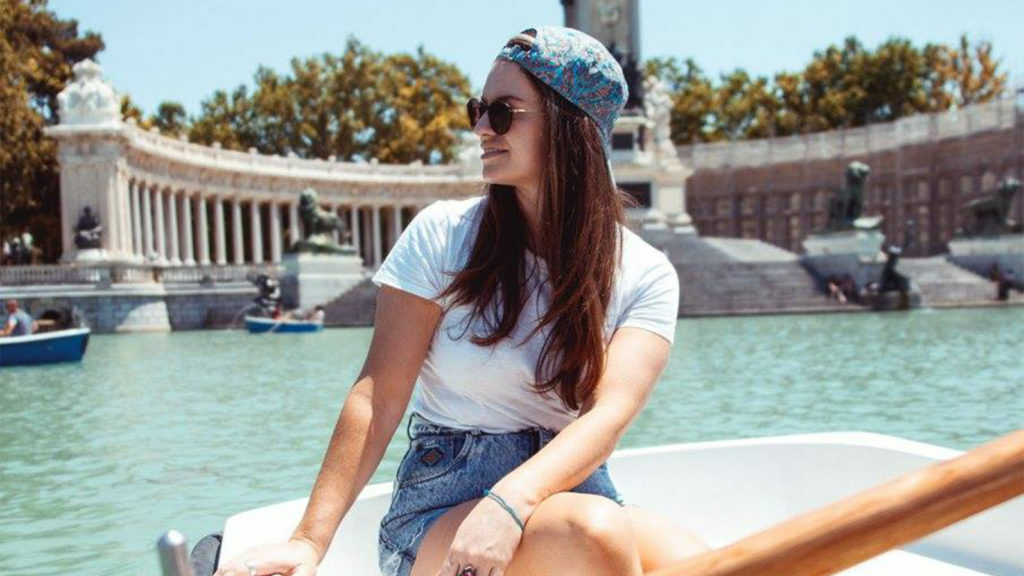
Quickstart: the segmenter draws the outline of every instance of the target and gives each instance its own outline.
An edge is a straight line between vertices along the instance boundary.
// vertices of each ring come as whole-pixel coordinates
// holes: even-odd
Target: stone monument
[[[117,208],[128,203],[128,182],[121,157],[123,144],[119,94],[103,79],[100,67],[89,59],[73,65],[74,80],[57,95],[60,124],[45,128],[45,133],[60,140],[58,156],[60,165],[62,251],[61,261],[66,263],[131,262],[139,260],[132,253],[132,232],[128,213]],[[103,222],[102,234],[79,230],[86,209],[97,224]]]
[[[76,262],[93,262],[106,260],[106,256],[101,246],[101,237],[103,228],[89,206],[85,206],[74,228],[74,242],[77,248]]]
[[[810,235],[803,241],[804,253],[803,262],[822,279],[831,276],[841,277],[845,275],[852,277],[858,289],[879,278],[887,258],[882,249],[886,237],[880,232],[881,217],[866,217],[862,215],[864,194],[870,167],[860,162],[851,162],[845,172],[845,187],[835,192],[828,204],[828,220],[824,230]]]
[[[948,244],[950,260],[959,265],[985,277],[989,277],[995,269],[1004,274],[1012,270],[1012,276],[1021,277],[1024,273],[1024,230],[1021,223],[1010,220],[1011,207],[1021,191],[1021,182],[1014,178],[1004,178],[994,193],[970,202],[963,208],[964,225]]]
[[[566,26],[578,29],[601,41],[619,62],[628,86],[629,96],[623,112],[613,128],[610,157],[616,182],[619,187],[633,194],[641,203],[641,209],[630,211],[630,219],[638,224],[646,240],[661,246],[670,241],[673,235],[697,233],[685,207],[685,181],[693,171],[681,162],[671,139],[670,121],[672,101],[666,86],[655,78],[646,78],[642,75],[638,0],[562,0]]]
[[[283,258],[284,272],[281,281],[282,303],[285,308],[309,308],[326,303],[341,295],[362,281],[363,262],[350,242],[350,235],[345,224],[337,215],[319,208],[317,192],[310,187],[301,192],[299,213],[302,224],[302,237],[291,245]],[[334,243],[331,231],[338,231],[341,244]]]

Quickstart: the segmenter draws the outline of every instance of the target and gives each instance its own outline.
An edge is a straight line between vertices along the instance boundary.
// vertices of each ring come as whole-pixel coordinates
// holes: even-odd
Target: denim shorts
[[[384,576],[409,576],[420,544],[432,523],[454,506],[483,496],[483,491],[492,487],[506,475],[535,454],[555,436],[557,432],[542,428],[531,428],[516,432],[495,434],[474,430],[458,430],[432,423],[413,411],[407,429],[410,445],[398,467],[390,507],[380,525],[378,548],[380,569]],[[607,464],[603,463],[594,473],[574,488],[571,492],[600,495],[624,504],[608,473]]]

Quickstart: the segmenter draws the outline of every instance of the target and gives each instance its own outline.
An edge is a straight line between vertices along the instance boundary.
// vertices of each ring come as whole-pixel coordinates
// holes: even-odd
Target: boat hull
[[[0,338],[0,367],[35,365],[81,361],[86,351],[90,334],[90,329],[86,328],[71,329],[23,336]]]
[[[617,451],[608,461],[610,473],[627,504],[658,512],[717,548],[794,517],[933,464],[961,455],[958,451],[879,434],[852,432],[815,434],[696,443]],[[911,573],[935,576],[1006,576],[1024,574],[1024,552],[1015,536],[1024,522],[1024,498],[1019,498],[958,523],[903,548],[890,551],[840,573],[846,576],[904,576]],[[317,573],[323,576],[378,575],[376,549],[379,525],[392,499],[392,483],[368,485],[345,517]],[[302,499],[245,512],[227,519],[219,558],[231,558],[251,545],[286,540],[301,518],[308,500]]]
[[[284,321],[246,316],[245,321],[246,328],[248,332],[256,334],[263,333],[310,333],[323,331],[323,322]]]

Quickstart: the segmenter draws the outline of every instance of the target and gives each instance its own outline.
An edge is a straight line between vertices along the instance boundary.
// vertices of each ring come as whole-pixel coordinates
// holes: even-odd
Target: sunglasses
[[[517,113],[527,112],[527,110],[514,108],[507,102],[499,100],[487,104],[476,98],[471,98],[467,103],[467,112],[470,125],[474,129],[486,111],[488,115],[491,127],[499,135],[507,133],[511,126],[513,116]]]

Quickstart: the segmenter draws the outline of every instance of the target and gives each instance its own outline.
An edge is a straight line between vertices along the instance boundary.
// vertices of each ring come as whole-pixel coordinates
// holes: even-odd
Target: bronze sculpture
[[[83,212],[74,228],[75,234],[74,241],[77,248],[82,249],[95,249],[101,247],[101,241],[100,237],[103,229],[99,222],[98,218],[93,214],[89,206],[85,206]]]
[[[344,221],[335,214],[322,209],[317,204],[317,192],[311,188],[306,188],[300,196],[299,212],[303,227],[303,238],[293,243],[290,250],[294,253],[337,254],[353,254],[354,250],[350,245],[350,234]],[[335,243],[328,233],[338,230],[342,245]]]
[[[964,206],[963,211],[965,223],[963,227],[957,231],[957,236],[992,236],[1010,233],[1019,233],[1023,230],[1021,224],[1013,222],[1009,217],[1010,209],[1014,196],[1020,191],[1022,186],[1020,181],[1014,178],[1004,178],[999,184],[995,193],[971,201]]]
[[[853,162],[848,165],[845,173],[846,177],[846,187],[836,192],[828,203],[828,219],[826,225],[826,231],[830,232],[837,231],[851,230],[855,228],[854,222],[862,216],[866,181],[870,173],[870,167],[862,162]]]

